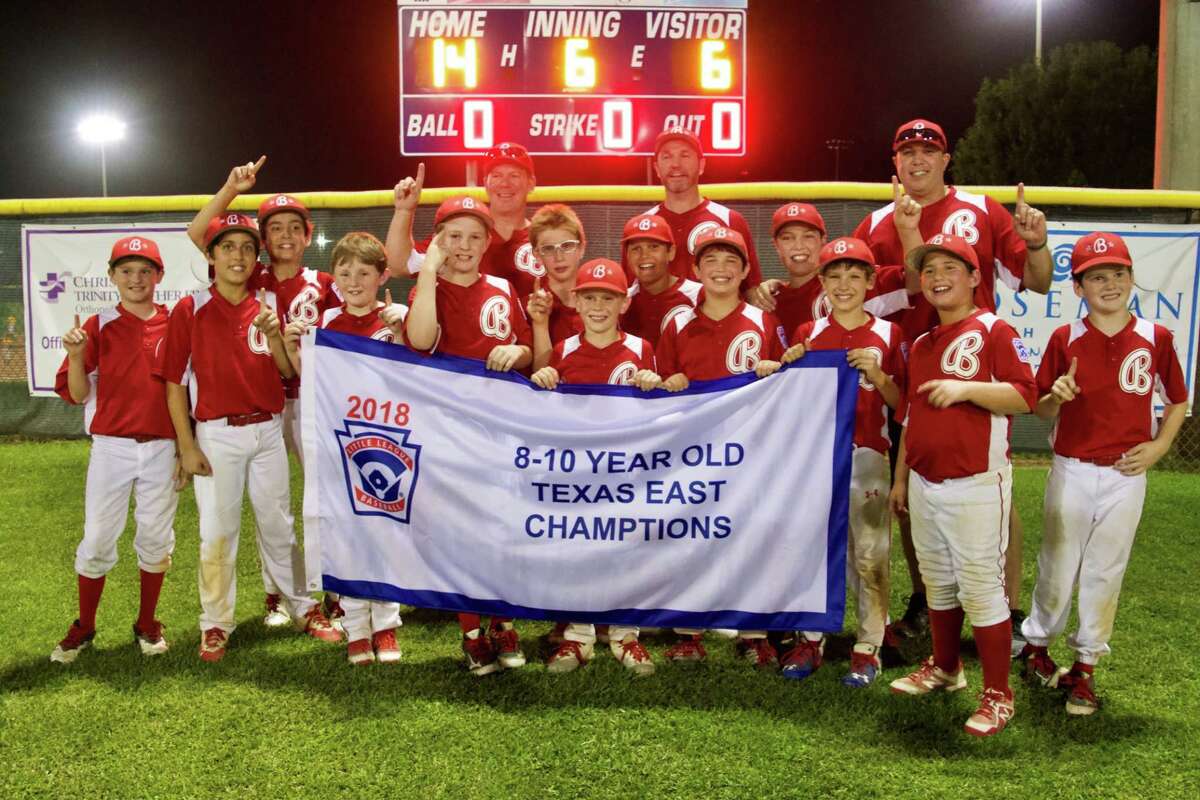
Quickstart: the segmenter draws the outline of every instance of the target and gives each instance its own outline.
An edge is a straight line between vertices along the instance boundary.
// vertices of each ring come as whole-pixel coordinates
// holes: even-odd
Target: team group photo
[[[1042,0],[1023,10],[975,9],[998,30],[1034,31],[954,99],[960,79],[907,96],[904,81],[856,91],[846,75],[788,74],[787,40],[825,49],[819,29],[873,28],[882,9],[774,0],[590,2],[416,2],[378,3],[357,47],[391,50],[391,86],[338,88],[400,101],[391,111],[326,105],[328,130],[271,136],[212,107],[206,156],[185,178],[122,177],[143,132],[106,112],[81,122],[77,135],[99,147],[101,190],[37,195],[17,172],[0,201],[0,262],[6,311],[3,524],[12,597],[0,732],[6,796],[389,793],[740,796],[763,793],[929,796],[975,782],[1000,795],[1189,797],[1200,779],[1193,620],[1200,434],[1192,416],[1200,288],[1200,141],[1189,77],[1200,65],[1200,19],[1183,0],[1049,11],[1052,48],[1042,57]],[[326,192],[339,125],[383,127],[388,160]],[[302,120],[306,70],[256,96],[266,124]],[[322,27],[298,5],[281,4],[257,35],[271,50]],[[957,22],[940,34],[987,46],[972,24]],[[1117,103],[1142,115],[1100,122]]]

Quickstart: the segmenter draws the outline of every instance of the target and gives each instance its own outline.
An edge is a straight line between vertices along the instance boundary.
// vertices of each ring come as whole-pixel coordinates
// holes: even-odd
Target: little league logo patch
[[[341,451],[344,475],[353,513],[364,516],[384,516],[405,524],[409,522],[412,501],[418,474],[421,445],[409,443],[410,430],[366,423],[345,421],[345,430],[335,431]]]

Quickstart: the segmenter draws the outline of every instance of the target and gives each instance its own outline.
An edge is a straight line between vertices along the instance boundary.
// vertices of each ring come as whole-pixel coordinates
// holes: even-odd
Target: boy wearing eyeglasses
[[[549,364],[554,345],[584,331],[583,325],[576,307],[574,293],[576,278],[586,247],[586,240],[581,222],[571,207],[561,204],[550,204],[540,209],[532,218],[529,235],[535,256],[544,269],[546,289],[541,278],[536,279],[527,307],[533,338],[533,371],[538,370]]]

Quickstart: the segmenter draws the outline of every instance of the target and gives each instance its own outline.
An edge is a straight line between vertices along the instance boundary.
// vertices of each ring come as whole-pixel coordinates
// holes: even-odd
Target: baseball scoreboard
[[[744,155],[746,137],[746,0],[399,0],[401,150],[404,155],[472,155],[503,141],[521,142],[535,155],[651,155],[656,134],[668,127],[684,127],[697,134],[709,155]]]

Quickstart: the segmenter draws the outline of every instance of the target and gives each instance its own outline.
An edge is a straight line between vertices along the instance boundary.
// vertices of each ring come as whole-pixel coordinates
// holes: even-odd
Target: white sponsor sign
[[[155,291],[155,301],[171,307],[183,296],[202,290],[209,285],[207,261],[186,235],[186,222],[72,225],[23,225],[21,231],[23,288],[25,308],[25,343],[29,391],[32,396],[53,396],[55,375],[65,356],[60,337],[73,326],[74,315],[78,314],[81,320],[119,303],[119,293],[108,277],[108,261],[112,246],[118,239],[135,234],[151,239],[158,245],[165,265],[164,278]]]

